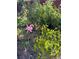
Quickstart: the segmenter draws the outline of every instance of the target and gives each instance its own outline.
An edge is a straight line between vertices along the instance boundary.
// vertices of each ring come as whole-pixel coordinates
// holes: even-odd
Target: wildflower
[[[27,32],[32,32],[33,28],[33,24],[30,24],[29,26],[28,24],[25,30],[29,31]]]

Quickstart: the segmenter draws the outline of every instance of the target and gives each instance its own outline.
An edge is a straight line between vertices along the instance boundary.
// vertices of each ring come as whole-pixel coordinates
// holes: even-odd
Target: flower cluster
[[[32,24],[29,25],[28,24],[25,30],[29,31],[27,32],[32,32],[34,25]]]

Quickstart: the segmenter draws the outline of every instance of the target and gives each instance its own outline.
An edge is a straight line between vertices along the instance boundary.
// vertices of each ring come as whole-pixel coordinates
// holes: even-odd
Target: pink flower
[[[30,32],[32,32],[33,28],[33,24],[29,24],[31,25],[27,25],[26,30]]]

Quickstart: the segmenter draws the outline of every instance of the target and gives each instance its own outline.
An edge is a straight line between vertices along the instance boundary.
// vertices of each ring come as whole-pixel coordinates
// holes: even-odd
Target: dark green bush
[[[60,10],[55,7],[51,1],[52,0],[47,0],[49,1],[45,1],[47,2],[43,4],[43,5],[38,2],[36,2],[29,6],[31,7],[27,9],[29,9],[28,16],[29,20],[33,23],[36,23],[41,25],[45,24],[46,25],[50,25],[50,24],[54,26],[55,27],[60,27],[61,25],[61,19]]]

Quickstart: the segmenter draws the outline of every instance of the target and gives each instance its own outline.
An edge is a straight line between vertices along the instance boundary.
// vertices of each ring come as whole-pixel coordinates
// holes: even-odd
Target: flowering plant
[[[25,30],[29,31],[27,32],[32,32],[34,25],[32,24],[29,25],[28,24]]]

